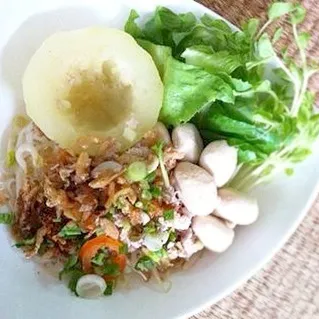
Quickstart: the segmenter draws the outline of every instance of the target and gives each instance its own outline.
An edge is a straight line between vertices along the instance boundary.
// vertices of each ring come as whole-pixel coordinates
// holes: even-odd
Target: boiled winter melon
[[[45,134],[64,148],[72,148],[78,139],[87,136],[94,136],[102,138],[115,137],[124,149],[133,144],[147,131],[153,127],[157,120],[162,103],[163,87],[160,77],[151,57],[147,52],[142,49],[130,35],[120,30],[103,27],[92,27],[83,29],[57,33],[47,39],[31,58],[23,77],[23,90],[27,113]]]

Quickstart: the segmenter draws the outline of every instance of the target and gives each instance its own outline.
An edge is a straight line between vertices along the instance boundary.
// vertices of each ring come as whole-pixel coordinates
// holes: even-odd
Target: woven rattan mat
[[[191,319],[202,319],[215,318],[222,319],[319,319],[319,197],[310,212],[289,241],[264,268],[252,278],[242,287],[224,299]],[[266,8],[270,1],[266,0],[200,0],[199,2],[212,9],[237,25],[246,18],[254,16],[265,17]],[[319,0],[305,0],[304,4],[308,10],[308,15],[303,29],[310,31],[314,37],[310,47],[310,54],[314,57],[319,57]],[[318,92],[319,84],[318,76],[312,83],[313,88]],[[290,51],[294,53],[293,46]]]

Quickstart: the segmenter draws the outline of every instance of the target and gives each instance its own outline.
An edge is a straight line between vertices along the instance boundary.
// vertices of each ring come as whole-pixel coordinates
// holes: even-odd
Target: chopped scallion
[[[141,208],[142,209],[144,205],[143,204],[141,201],[137,201],[134,206],[138,208]]]
[[[162,192],[161,188],[160,188],[156,186],[151,186],[150,191],[153,197],[156,198],[160,197],[161,196]]]
[[[148,201],[152,199],[152,195],[150,191],[145,189],[142,191],[142,192],[141,196],[143,200],[147,200]]]
[[[104,263],[106,256],[107,255],[103,252],[101,252],[97,254],[91,259],[91,263],[97,266],[102,266]]]
[[[175,231],[171,231],[169,235],[168,243],[169,242],[175,242],[177,238],[177,235]]]
[[[172,209],[168,209],[170,210],[165,210],[163,214],[164,220],[170,220],[174,219],[174,210]]]
[[[115,264],[107,264],[105,265],[104,265],[102,270],[104,275],[117,276],[121,273],[120,272],[119,265]]]
[[[150,183],[152,183],[155,179],[156,175],[156,171],[149,173],[145,178],[146,181]]]
[[[142,256],[137,262],[135,265],[135,269],[144,272],[148,272],[154,268],[155,266],[155,264],[150,257],[146,256]]]
[[[66,238],[71,238],[75,236],[81,235],[82,233],[81,228],[73,222],[69,222],[71,223],[66,224],[60,231],[58,235],[61,237]]]
[[[122,243],[122,244],[119,248],[119,253],[122,254],[127,254],[128,252],[128,245],[126,243]]]
[[[35,244],[35,239],[33,236],[32,238],[21,240],[23,241],[18,242],[14,245],[15,247],[20,248],[26,246],[31,246]]]
[[[128,179],[133,182],[138,182],[143,180],[148,175],[147,172],[147,166],[144,162],[138,161],[130,164],[127,169],[125,174]]]
[[[14,215],[11,213],[0,213],[0,224],[12,224],[14,220]]]
[[[15,151],[13,150],[9,150],[6,155],[6,166],[10,168],[10,167],[14,166],[16,162],[15,155]]]
[[[113,293],[114,286],[114,282],[107,282],[106,285],[107,285],[105,291],[104,290],[104,295],[109,296],[107,295],[112,295]]]
[[[59,273],[59,279],[61,280],[63,275],[70,272],[77,265],[78,261],[78,256],[76,255],[71,255],[66,261],[64,264],[63,268]]]

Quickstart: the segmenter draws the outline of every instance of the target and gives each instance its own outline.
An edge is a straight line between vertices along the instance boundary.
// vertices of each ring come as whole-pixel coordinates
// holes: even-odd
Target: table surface
[[[264,268],[260,271],[243,286],[224,299],[192,318],[201,319],[215,318],[222,319],[319,319],[319,197],[307,216],[289,241]],[[270,0],[199,0],[197,1],[212,9],[233,23],[237,25],[242,21],[250,17],[259,17],[264,18]],[[319,52],[319,0],[303,0],[303,4],[308,10],[307,18],[303,26],[304,30],[312,32],[313,38],[308,52],[318,60]],[[312,88],[319,94],[319,78],[312,80]],[[290,53],[295,54],[295,48],[290,46]],[[288,37],[283,42],[289,43]]]

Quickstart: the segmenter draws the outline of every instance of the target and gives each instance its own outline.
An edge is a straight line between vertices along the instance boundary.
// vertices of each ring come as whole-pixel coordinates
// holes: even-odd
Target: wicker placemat
[[[200,319],[215,318],[222,319],[319,319],[319,197],[311,210],[296,232],[289,241],[264,268],[252,278],[242,287],[226,298],[192,318]],[[217,12],[232,22],[238,25],[244,18],[255,16],[264,17],[269,0],[200,0],[201,3]],[[310,46],[310,54],[319,57],[319,0],[306,0],[302,2],[308,8],[308,14],[306,22],[303,27],[312,33],[314,38]],[[319,81],[318,76],[311,84],[318,93]],[[293,53],[294,48],[290,48]]]

